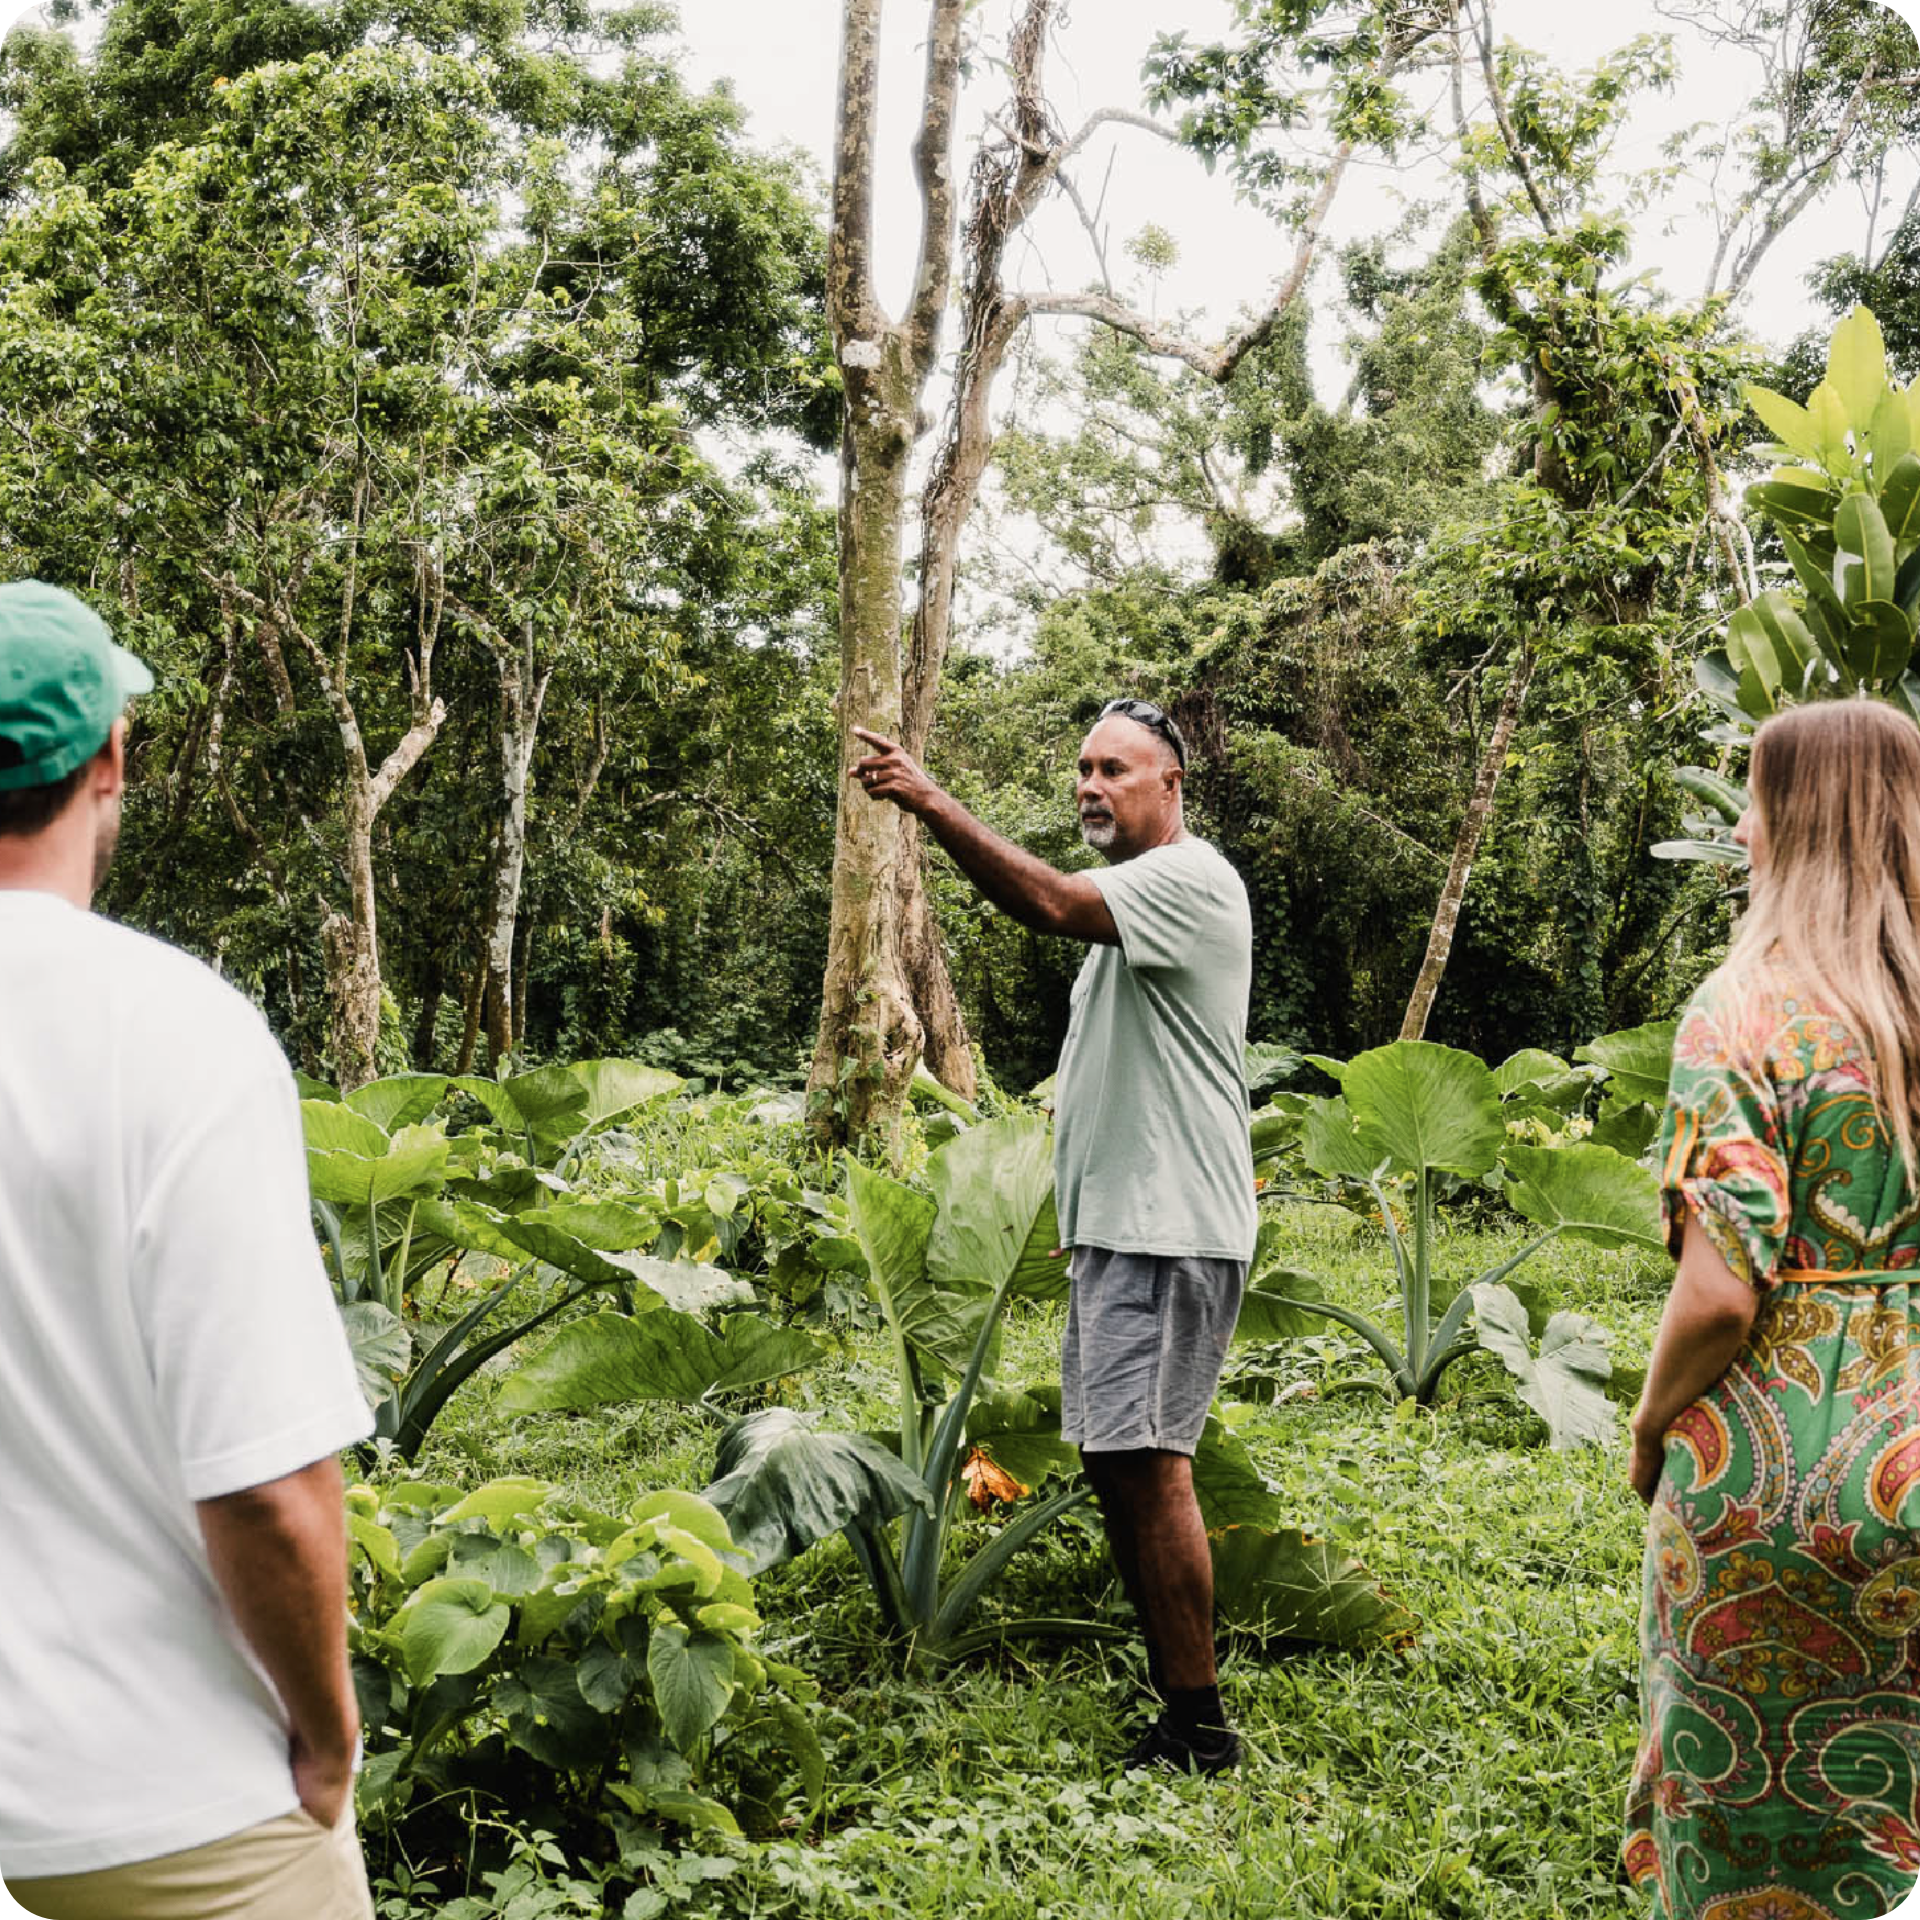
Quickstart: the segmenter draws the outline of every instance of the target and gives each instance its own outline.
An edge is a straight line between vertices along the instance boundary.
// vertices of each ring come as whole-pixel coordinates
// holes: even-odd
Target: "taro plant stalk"
[[[1341,1071],[1342,1096],[1317,1102],[1306,1117],[1303,1146],[1308,1165],[1324,1175],[1366,1187],[1379,1209],[1401,1298],[1401,1342],[1364,1314],[1303,1293],[1290,1304],[1355,1331],[1382,1360],[1396,1396],[1430,1405],[1447,1368],[1477,1347],[1495,1353],[1520,1382],[1521,1397],[1545,1418],[1556,1446],[1605,1437],[1613,1418],[1603,1390],[1610,1370],[1606,1332],[1584,1315],[1561,1311],[1547,1323],[1537,1354],[1529,1347],[1526,1309],[1504,1280],[1549,1241],[1563,1234],[1599,1246],[1659,1245],[1653,1176],[1609,1147],[1584,1142],[1562,1147],[1525,1147],[1509,1141],[1496,1076],[1475,1056],[1429,1042],[1403,1040],[1358,1056]],[[1498,1168],[1504,1173],[1506,1199],[1545,1231],[1461,1289],[1437,1323],[1432,1321],[1437,1185],[1447,1175],[1479,1181]],[[1386,1186],[1389,1175],[1406,1179],[1408,1223],[1402,1231]]]

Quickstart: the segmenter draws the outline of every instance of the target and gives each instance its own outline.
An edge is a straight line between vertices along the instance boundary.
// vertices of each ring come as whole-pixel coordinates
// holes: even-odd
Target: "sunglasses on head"
[[[1184,739],[1176,725],[1164,710],[1150,702],[1133,698],[1117,698],[1106,703],[1100,711],[1099,719],[1117,713],[1160,734],[1172,748],[1183,772],[1187,764],[1187,751]]]

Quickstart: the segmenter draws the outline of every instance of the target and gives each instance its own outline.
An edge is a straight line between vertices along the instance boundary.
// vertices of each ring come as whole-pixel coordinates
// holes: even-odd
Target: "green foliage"
[[[989,1386],[1010,1302],[1059,1298],[1066,1282],[1053,1208],[1050,1131],[1042,1119],[1017,1115],[967,1129],[930,1159],[931,1195],[849,1162],[849,1202],[892,1346],[898,1425],[885,1439],[823,1429],[785,1407],[746,1416],[723,1437],[709,1494],[763,1567],[791,1557],[835,1532],[844,1533],[875,1595],[888,1633],[920,1667],[1025,1638],[1105,1639],[1116,1630],[1100,1622],[1047,1614],[968,1627],[975,1609],[1029,1543],[1092,1496],[1077,1480],[1075,1450],[1060,1438],[1058,1386]],[[1195,1490],[1210,1530],[1245,1529],[1262,1544],[1240,1543],[1233,1569],[1236,1618],[1305,1637],[1388,1638],[1411,1625],[1355,1564],[1281,1528],[1272,1492],[1231,1434],[1212,1420],[1194,1461]],[[1029,1504],[955,1569],[951,1551],[965,1498],[974,1483]],[[1291,1324],[1277,1302],[1265,1307],[1264,1326]]]
[[[757,1650],[760,1616],[725,1524],[708,1503],[679,1491],[645,1494],[620,1515],[593,1512],[535,1480],[492,1480],[471,1492],[414,1480],[349,1490],[353,1670],[369,1754],[356,1797],[370,1852],[425,1858],[442,1849],[467,1856],[484,1818],[519,1818],[534,1804],[574,1853],[619,1859],[629,1881],[646,1882],[663,1826],[682,1831],[768,1831],[793,1801],[816,1806],[824,1787],[824,1759],[805,1707],[817,1690],[799,1671]]]
[[[1767,518],[1789,564],[1793,585],[1763,590],[1728,621],[1724,647],[1705,654],[1696,667],[1697,690],[1716,719],[1705,738],[1726,749],[1743,750],[1757,722],[1805,700],[1861,695],[1885,699],[1920,721],[1920,676],[1911,667],[1920,614],[1920,387],[1891,377],[1881,325],[1867,308],[1858,306],[1832,330],[1824,375],[1803,405],[1763,385],[1749,385],[1745,396],[1773,439],[1760,449],[1777,463],[1768,479],[1748,489],[1748,500]],[[1745,851],[1730,834],[1748,799],[1744,787],[1706,768],[1681,767],[1676,776],[1702,809],[1687,819],[1687,837],[1653,847],[1659,857],[1745,866]]]
[[[761,1384],[815,1363],[824,1351],[813,1339],[749,1313],[706,1321],[722,1308],[755,1304],[751,1286],[701,1259],[674,1256],[713,1250],[750,1190],[738,1173],[708,1175],[684,1200],[672,1181],[607,1199],[569,1184],[597,1140],[671,1096],[678,1082],[640,1062],[603,1060],[542,1069],[504,1081],[411,1074],[375,1081],[342,1099],[323,1088],[302,1103],[313,1201],[379,1438],[411,1461],[452,1395],[483,1366],[591,1296],[612,1294],[623,1308],[570,1324],[507,1385],[516,1408],[583,1407],[642,1396],[692,1401]],[[442,1302],[457,1287],[473,1295],[450,1325],[428,1328],[408,1312],[435,1268]],[[480,1110],[482,1122],[450,1135],[444,1106]]]
[[[1502,1281],[1558,1235],[1603,1246],[1658,1247],[1655,1190],[1651,1176],[1611,1148],[1590,1142],[1531,1149],[1512,1141],[1501,1081],[1525,1111],[1547,1087],[1571,1077],[1551,1055],[1509,1060],[1498,1077],[1475,1057],[1427,1041],[1398,1041],[1346,1063],[1339,1096],[1314,1102],[1305,1116],[1301,1151],[1313,1171],[1371,1194],[1391,1250],[1403,1313],[1399,1343],[1370,1318],[1319,1296],[1286,1295],[1295,1309],[1336,1322],[1361,1336],[1385,1365],[1396,1396],[1430,1404],[1446,1371],[1477,1345],[1495,1354],[1520,1383],[1522,1396],[1546,1421],[1556,1446],[1606,1438],[1613,1417],[1603,1392],[1609,1366],[1604,1334],[1581,1316],[1560,1314],[1548,1325],[1536,1355],[1528,1346],[1526,1307]],[[1507,1203],[1546,1232],[1461,1290],[1435,1322],[1433,1253],[1442,1176],[1482,1179],[1501,1167]],[[1410,1215],[1403,1234],[1386,1183],[1391,1180]]]

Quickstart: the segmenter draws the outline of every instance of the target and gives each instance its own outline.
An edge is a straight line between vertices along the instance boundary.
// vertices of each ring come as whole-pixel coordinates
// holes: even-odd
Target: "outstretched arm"
[[[1039,931],[1106,945],[1119,945],[1118,930],[1099,888],[1087,873],[1063,873],[985,826],[940,787],[897,744],[877,734],[856,727],[855,735],[876,749],[850,770],[870,799],[887,800],[918,817],[986,899],[1023,924]]]

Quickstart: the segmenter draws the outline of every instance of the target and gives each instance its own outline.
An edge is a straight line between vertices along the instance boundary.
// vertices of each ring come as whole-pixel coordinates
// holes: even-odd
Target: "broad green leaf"
[[[1505,1131],[1493,1076],[1484,1063],[1469,1053],[1425,1041],[1400,1040],[1357,1056],[1349,1063],[1343,1089],[1367,1149],[1388,1157],[1397,1171],[1436,1169],[1476,1178],[1492,1169]]]
[[[1820,444],[1814,422],[1806,409],[1785,396],[1757,384],[1749,384],[1742,392],[1748,405],[1780,442],[1807,459],[1819,460]]]
[[[1629,1159],[1637,1159],[1652,1142],[1659,1129],[1663,1101],[1630,1101],[1611,1104],[1604,1108],[1589,1137],[1589,1144],[1608,1147]]]
[[[586,1099],[573,1128],[599,1124],[679,1090],[685,1083],[681,1076],[641,1062],[624,1059],[601,1059],[571,1062],[566,1069],[585,1087]],[[519,1088],[520,1082],[510,1082],[510,1088]]]
[[[1823,380],[1809,396],[1808,407],[1819,443],[1819,463],[1831,470],[1844,467],[1849,458],[1847,438],[1850,423],[1845,405],[1831,381]]]
[[[1747,489],[1747,501],[1782,527],[1825,531],[1831,527],[1833,518],[1832,497],[1830,493],[1768,480]]]
[[[879,1526],[914,1506],[931,1515],[934,1503],[925,1485],[887,1448],[863,1434],[815,1430],[806,1416],[788,1408],[771,1408],[736,1422],[722,1435],[716,1455],[715,1478],[704,1495],[722,1513],[737,1548],[747,1555],[753,1572],[789,1559],[822,1538],[855,1524]]]
[[[1053,1386],[1027,1390],[1009,1390],[979,1395],[968,1412],[966,1427],[968,1441],[1029,1489],[1037,1488],[1051,1476],[1074,1473],[1079,1467],[1078,1448],[1060,1437],[1059,1387]]]
[[[1339,1095],[1310,1102],[1302,1124],[1302,1150],[1308,1165],[1318,1173],[1361,1181],[1369,1179],[1383,1156],[1364,1143],[1345,1099]]]
[[[687,1789],[658,1786],[635,1787],[622,1782],[612,1782],[606,1790],[644,1818],[656,1816],[695,1831],[712,1832],[737,1838],[741,1830],[733,1814],[720,1802]],[[662,1911],[649,1906],[637,1906],[640,1896],[635,1894],[623,1910],[623,1916]]]
[[[1233,1527],[1276,1525],[1281,1516],[1279,1497],[1256,1466],[1244,1442],[1224,1425],[1217,1412],[1210,1411],[1192,1460],[1193,1489],[1209,1534]]]
[[[1740,671],[1743,686],[1750,675],[1763,687],[1770,691],[1777,691],[1783,683],[1783,675],[1766,629],[1755,615],[1751,607],[1742,607],[1729,619],[1726,636],[1727,652],[1732,663]]]
[[[964,1369],[989,1295],[979,1283],[955,1288],[935,1287],[927,1275],[927,1251],[936,1213],[933,1199],[851,1160],[847,1168],[849,1216],[869,1268],[870,1283],[890,1324],[899,1330],[909,1347],[957,1377]]]
[[[410,1680],[417,1688],[442,1675],[466,1673],[482,1665],[496,1649],[510,1624],[511,1609],[484,1581],[473,1579],[434,1579],[421,1586],[400,1612],[395,1628]]]
[[[356,1152],[308,1148],[309,1186],[314,1197],[334,1205],[359,1207],[406,1197],[424,1197],[437,1193],[444,1183],[449,1166],[449,1142],[439,1127],[407,1126],[389,1140],[383,1135],[379,1157],[364,1157]]]
[[[396,1538],[390,1530],[363,1514],[350,1511],[345,1516],[348,1533],[353,1542],[365,1552],[370,1562],[381,1575],[397,1580],[401,1578],[401,1563]]]
[[[1419,1627],[1416,1618],[1383,1590],[1362,1565],[1325,1541],[1310,1540],[1298,1530],[1242,1525],[1214,1534],[1212,1546],[1215,1603],[1222,1622],[1267,1640],[1290,1639],[1347,1647],[1408,1640]]]
[[[1747,790],[1706,769],[1684,766],[1673,768],[1674,780],[1683,790],[1710,807],[1730,826],[1736,823],[1750,802]]]
[[[595,1285],[629,1286],[634,1277],[624,1264],[600,1253],[551,1223],[541,1211],[508,1215],[469,1200],[424,1200],[415,1212],[415,1233],[429,1233],[454,1245],[476,1249],[518,1266],[534,1258],[577,1280]],[[648,1288],[634,1294],[634,1311],[644,1312],[660,1304],[659,1296]]]
[[[1324,1317],[1309,1312],[1297,1303],[1324,1298],[1324,1289],[1318,1276],[1304,1270],[1274,1265],[1247,1284],[1233,1334],[1235,1341],[1269,1341],[1326,1332],[1329,1325]]]
[[[1541,1086],[1564,1078],[1570,1070],[1567,1062],[1540,1048],[1523,1048],[1511,1055],[1494,1070],[1495,1089],[1503,1100],[1527,1087]]]
[[[1777,590],[1768,590],[1734,616],[1735,623],[1748,616],[1764,632],[1775,665],[1776,683],[1796,698],[1804,693],[1810,674],[1821,657],[1819,646],[1788,596]]]
[[[1664,1102],[1668,1083],[1677,1021],[1670,1020],[1652,1023],[1599,1036],[1575,1050],[1575,1060],[1593,1062],[1606,1070],[1609,1076],[1609,1091],[1621,1099]]]
[[[1560,1148],[1510,1146],[1503,1158],[1513,1180],[1505,1197],[1525,1217],[1579,1239],[1603,1247],[1635,1246],[1657,1251],[1665,1245],[1659,1221],[1659,1184],[1651,1172],[1606,1146],[1585,1142]]]
[[[828,1352],[822,1343],[756,1315],[731,1315],[714,1331],[694,1316],[664,1307],[636,1318],[608,1311],[570,1322],[502,1384],[498,1404],[505,1412],[580,1411],[601,1405],[651,1399],[696,1402],[709,1392],[760,1384],[815,1364]]]
[[[1890,534],[1898,544],[1920,539],[1920,456],[1908,449],[1892,462],[1881,483],[1879,495],[1879,507]]]
[[[646,1493],[633,1502],[628,1511],[630,1520],[637,1525],[658,1519],[700,1540],[719,1555],[733,1552],[733,1542],[725,1521],[719,1510],[703,1497],[684,1490],[668,1489]]]
[[[301,1102],[303,1132],[309,1152],[341,1153],[369,1160],[384,1157],[389,1145],[389,1136],[381,1126],[340,1101],[307,1099]]]
[[[1866,307],[1857,304],[1849,315],[1838,323],[1832,335],[1826,378],[1839,399],[1848,427],[1863,437],[1872,427],[1877,411],[1888,390],[1885,344],[1878,321]]]
[[[387,1132],[424,1121],[444,1096],[450,1081],[447,1076],[424,1073],[408,1073],[375,1080],[346,1095],[344,1104],[374,1121]]]
[[[542,1585],[545,1572],[536,1556],[524,1546],[485,1534],[455,1535],[446,1571],[450,1576],[484,1580],[499,1597],[519,1598],[533,1594]]]
[[[1067,1260],[1054,1252],[1059,1232],[1054,1208],[1051,1127],[1037,1116],[1015,1115],[970,1129],[934,1154],[927,1169],[937,1209],[927,1248],[927,1274],[934,1286],[954,1290],[976,1285],[1029,1297],[1058,1298],[1067,1287]]]
[[[412,1335],[406,1325],[386,1307],[375,1301],[360,1300],[341,1308],[360,1390],[371,1408],[377,1408],[395,1392],[398,1380],[404,1376],[412,1358]]]
[[[487,1482],[467,1495],[439,1518],[439,1525],[448,1526],[473,1518],[485,1519],[492,1526],[536,1512],[556,1490],[550,1483],[527,1477],[506,1477]]]
[[[1715,841],[1691,838],[1654,843],[1648,850],[1653,857],[1666,860],[1697,860],[1739,867],[1748,865],[1745,850],[1730,840]]]
[[[315,1100],[337,1104],[341,1103],[342,1097],[337,1088],[296,1068],[292,1075],[301,1101]]]
[[[1276,1043],[1252,1043],[1245,1048],[1244,1068],[1250,1095],[1256,1097],[1264,1091],[1293,1077],[1305,1063],[1303,1056],[1291,1047]]]
[[[722,1307],[750,1307],[756,1299],[753,1284],[716,1266],[702,1262],[667,1260],[640,1254],[621,1253],[606,1256],[676,1310],[707,1315]]]
[[[505,1716],[508,1742],[547,1766],[562,1771],[584,1771],[598,1760],[607,1734],[601,1711],[585,1697],[574,1660],[538,1655],[522,1661],[494,1686],[489,1705]]]
[[[523,1133],[526,1123],[506,1084],[477,1075],[452,1076],[448,1082],[449,1090],[463,1092],[476,1101],[499,1127],[515,1134]]]
[[[1903,562],[1896,578],[1894,602],[1910,618],[1920,606],[1920,546]]]
[[[1305,1095],[1281,1094],[1267,1107],[1252,1116],[1249,1131],[1250,1153],[1256,1172],[1277,1159],[1300,1140],[1304,1118],[1309,1102]]]
[[[648,1250],[660,1236],[661,1222],[656,1214],[616,1202],[562,1200],[542,1210],[546,1223],[568,1234],[590,1248],[606,1253],[622,1253]]]
[[[1605,1390],[1611,1364],[1606,1330],[1586,1316],[1567,1311],[1556,1313],[1549,1322],[1537,1354],[1532,1350],[1525,1307],[1510,1289],[1500,1284],[1475,1283],[1472,1288],[1479,1345],[1499,1358],[1518,1382],[1520,1396],[1546,1423],[1555,1448],[1607,1441],[1614,1429],[1614,1414]]]
[[[1848,633],[1848,663],[1864,690],[1876,690],[1901,678],[1912,655],[1915,633],[1913,619],[1892,602],[1867,600],[1856,603],[1851,609],[1853,622]]]
[[[1861,567],[1849,570],[1844,600],[1851,612],[1862,602],[1890,601],[1895,588],[1896,560],[1893,540],[1879,506],[1870,495],[1855,492],[1842,502],[1835,519],[1835,534],[1842,552],[1860,557]]]

